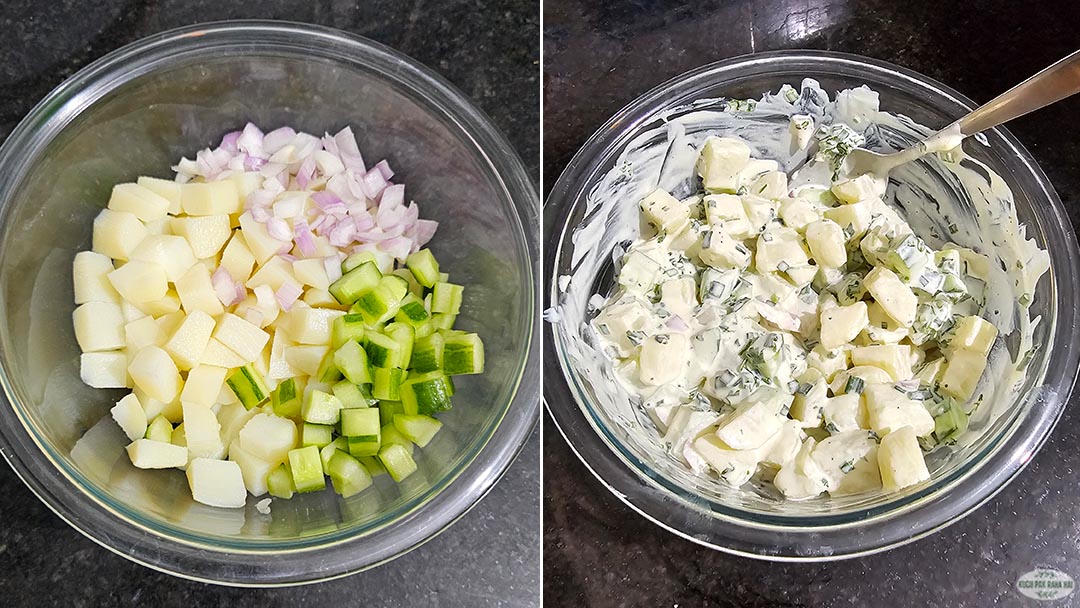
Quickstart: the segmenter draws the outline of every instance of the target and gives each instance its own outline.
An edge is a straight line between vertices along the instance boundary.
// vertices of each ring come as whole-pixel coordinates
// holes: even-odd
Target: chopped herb
[[[845,462],[840,465],[840,470],[846,474],[852,472],[854,468],[854,460],[850,460]]]
[[[653,337],[657,343],[662,344],[667,344],[669,341],[669,336],[665,334],[660,334]]]
[[[849,376],[843,392],[851,394],[851,393],[860,394],[863,392],[865,385],[865,381],[861,378],[857,376]]]

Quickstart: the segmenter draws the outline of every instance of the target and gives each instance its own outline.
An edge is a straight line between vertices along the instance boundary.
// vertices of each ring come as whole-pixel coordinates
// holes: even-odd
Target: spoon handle
[[[1080,51],[1076,51],[1041,71],[970,113],[958,121],[962,135],[968,136],[996,126],[1080,92]]]

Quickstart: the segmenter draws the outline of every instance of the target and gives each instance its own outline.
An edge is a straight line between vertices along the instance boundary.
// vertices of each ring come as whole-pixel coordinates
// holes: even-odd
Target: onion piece
[[[300,286],[293,282],[287,281],[275,292],[275,296],[282,310],[289,311],[298,298],[302,295],[303,290]]]
[[[268,234],[273,238],[280,241],[292,241],[292,231],[289,225],[284,219],[277,217],[270,217],[265,222]]]
[[[382,174],[384,178],[388,181],[395,175],[393,171],[386,160],[381,160],[375,165],[374,169],[378,170]]]
[[[296,138],[296,132],[291,128],[286,126],[274,130],[266,134],[263,141],[263,147],[267,155],[271,155],[290,143]]]
[[[367,172],[354,135],[350,127],[346,126],[333,137],[336,146],[337,154],[346,168],[351,170],[358,174],[364,174]]]
[[[261,223],[266,223],[272,216],[270,210],[266,207],[258,205],[253,205],[248,210],[255,221]]]
[[[406,237],[398,236],[386,240],[379,243],[379,249],[399,260],[404,261],[407,256],[411,253],[413,245],[413,241]]]
[[[243,131],[233,131],[223,136],[220,144],[220,148],[233,155],[235,155],[239,150],[237,145],[237,141],[241,135]]]
[[[240,301],[246,296],[246,291],[241,284],[234,281],[229,273],[223,267],[219,267],[212,275],[211,280],[215,293],[222,304],[228,306]]]
[[[301,219],[294,222],[294,239],[297,247],[303,256],[308,257],[314,255],[316,248],[311,230],[306,221]]]
[[[387,186],[387,182],[380,172],[376,171],[372,171],[364,174],[360,181],[365,194],[369,199],[378,199],[380,195]]]
[[[389,185],[382,191],[382,195],[380,199],[380,210],[384,207],[394,208],[403,206],[404,202],[404,185]],[[379,177],[383,177],[381,173]]]
[[[342,273],[341,265],[342,259],[338,256],[330,256],[325,258],[324,259],[324,268],[326,271],[328,278],[331,283],[342,277]]]

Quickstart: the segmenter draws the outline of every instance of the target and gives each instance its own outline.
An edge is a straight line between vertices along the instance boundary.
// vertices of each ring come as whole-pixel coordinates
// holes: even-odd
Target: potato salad
[[[832,178],[793,187],[776,162],[755,157],[742,139],[710,136],[698,150],[699,193],[681,200],[658,188],[640,200],[642,234],[621,256],[616,291],[602,303],[592,323],[624,384],[640,399],[669,453],[697,473],[737,487],[756,476],[771,481],[788,500],[882,490],[892,493],[930,478],[923,453],[964,433],[969,413],[983,401],[977,389],[998,330],[979,314],[985,302],[990,259],[980,253],[951,244],[935,251],[884,201],[883,182],[870,176],[845,176],[839,169],[843,154],[859,143],[855,132],[841,123],[815,129],[812,118],[795,115],[790,120],[792,139],[800,145],[815,137],[817,162],[832,167]]]

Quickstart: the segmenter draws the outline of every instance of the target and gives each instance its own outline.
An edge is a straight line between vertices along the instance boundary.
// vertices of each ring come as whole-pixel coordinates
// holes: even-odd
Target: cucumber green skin
[[[272,407],[275,415],[290,418],[297,418],[301,417],[302,395],[298,389],[295,378],[290,378],[280,383],[271,396]]]
[[[400,297],[395,297],[391,287],[382,284],[364,293],[352,305],[349,312],[355,312],[362,315],[366,324],[372,326],[386,321],[396,314],[400,305]],[[393,278],[404,283],[398,276]]]
[[[402,435],[422,448],[428,444],[441,428],[442,424],[434,418],[428,416],[420,415],[413,416],[401,414],[394,417],[394,426]]]
[[[399,388],[402,376],[402,370],[399,368],[377,368],[374,373],[373,396],[378,399],[395,401],[399,399]]]
[[[227,378],[226,383],[245,407],[249,410],[263,403],[269,396],[269,390],[259,373],[250,364],[239,368]]]
[[[158,441],[165,443],[171,443],[173,427],[171,423],[162,415],[158,415],[148,426],[144,436],[147,440]]]
[[[302,417],[305,422],[316,424],[332,425],[337,423],[340,417],[341,403],[335,396],[317,390],[312,392],[304,405],[302,412]]]
[[[464,288],[462,286],[450,283],[438,282],[433,287],[431,310],[433,313],[450,314],[455,315],[459,313]]]
[[[397,321],[409,324],[415,328],[430,318],[422,302],[414,296],[412,299],[407,298],[400,306],[398,312],[395,317]]]
[[[317,370],[316,377],[319,382],[328,383],[332,384],[342,379],[344,375],[337,368],[334,362],[334,353],[328,352],[321,363],[319,369]]]
[[[403,354],[401,345],[391,337],[378,333],[369,333],[365,341],[365,350],[367,354],[369,365],[376,368],[390,368],[403,366]]]
[[[332,343],[335,348],[340,348],[345,342],[350,341],[362,342],[366,329],[364,322],[363,316],[359,314],[347,314],[343,316],[335,318],[333,322],[332,333]]]
[[[373,436],[378,440],[380,426],[379,421],[379,411],[373,408],[351,408],[341,410],[341,435],[348,437]]]
[[[467,334],[463,336],[453,336],[446,339],[443,355],[442,369],[448,374],[453,375],[476,374],[482,373],[484,368],[484,356],[483,343],[476,334]]]
[[[363,294],[372,290],[378,285],[382,277],[381,273],[373,262],[366,262],[348,271],[340,278],[330,285],[328,290],[339,303],[345,305],[352,305]]]
[[[297,492],[303,493],[321,490],[325,487],[325,479],[319,449],[314,446],[309,446],[292,450],[288,454],[288,461],[292,474],[293,482]]]
[[[417,465],[405,448],[399,445],[390,445],[383,448],[379,451],[378,456],[383,465],[394,480],[399,482],[406,478],[417,470]]]
[[[398,363],[395,367],[407,368],[412,355],[413,347],[415,340],[415,332],[411,325],[403,323],[391,323],[386,326],[385,333],[393,339],[400,347],[400,356]]]
[[[373,456],[377,455],[381,447],[380,441],[376,440],[371,440],[358,437],[350,437],[348,443],[349,454],[354,457],[369,456]]]
[[[372,381],[368,364],[368,358],[366,352],[358,343],[350,341],[335,351],[333,359],[335,366],[351,383],[356,384],[370,383]]]
[[[311,445],[321,448],[331,443],[333,439],[333,427],[328,425],[323,425],[308,423],[304,423],[301,432],[301,445],[304,447]]]
[[[406,265],[418,282],[424,287],[431,288],[439,279],[440,272],[438,263],[434,256],[429,249],[422,249],[409,255],[406,259]]]
[[[364,490],[372,485],[372,476],[364,466],[355,458],[343,452],[338,451],[333,454],[328,463],[327,470],[335,491],[343,497],[350,497]]]
[[[384,426],[392,423],[395,414],[404,413],[404,408],[402,403],[398,401],[390,401],[382,401],[378,404],[378,408],[380,415],[380,424]]]
[[[446,376],[438,372],[431,372],[405,381],[401,387],[402,399],[403,403],[416,403],[416,414],[428,415],[451,409],[451,398],[453,390]]]

